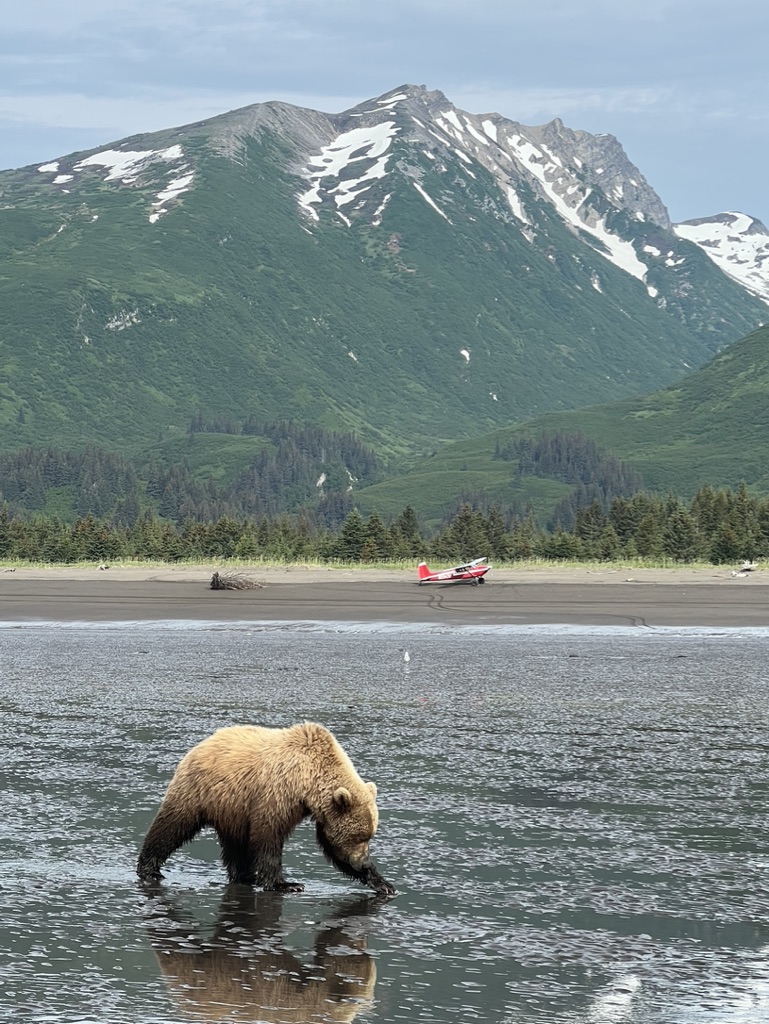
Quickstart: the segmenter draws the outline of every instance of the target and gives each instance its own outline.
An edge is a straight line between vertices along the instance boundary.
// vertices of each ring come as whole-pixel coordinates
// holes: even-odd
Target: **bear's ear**
[[[365,783],[371,793],[372,799],[376,800],[377,794],[377,785],[373,782],[369,781]]]
[[[348,789],[344,787],[339,787],[334,791],[333,800],[339,810],[347,810],[352,804],[352,795]]]

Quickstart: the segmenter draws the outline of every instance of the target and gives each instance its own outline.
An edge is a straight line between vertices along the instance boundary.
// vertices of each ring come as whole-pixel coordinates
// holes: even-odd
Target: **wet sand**
[[[217,566],[62,568],[0,570],[0,621],[10,623],[34,622],[223,621],[278,622],[380,622],[439,625],[526,625],[541,624],[643,626],[769,627],[769,574],[760,570],[734,577],[731,568],[679,569],[631,569],[537,568],[492,570],[484,586],[461,583],[418,585],[414,573],[395,570],[283,567],[279,568],[243,567],[242,573],[260,584],[257,588],[239,591],[211,591],[210,579]]]

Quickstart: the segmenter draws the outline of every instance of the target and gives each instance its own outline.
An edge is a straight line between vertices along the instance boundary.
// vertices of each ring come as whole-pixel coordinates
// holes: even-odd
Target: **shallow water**
[[[758,1024],[769,1019],[769,868],[766,632],[345,627],[259,628],[242,624],[188,627],[172,624],[0,628],[0,760],[5,791],[0,826],[0,1005],[5,1020],[58,1024],[147,1024],[187,1021],[489,1022],[495,1024]],[[311,827],[299,828],[285,851],[288,876],[306,882],[306,893],[283,897],[226,887],[213,839],[201,838],[170,860],[162,886],[144,892],[133,875],[136,852],[180,755],[215,728],[239,721],[281,726],[305,718],[320,720],[337,734],[363,775],[379,784],[381,823],[372,851],[382,873],[399,887],[395,900],[378,900],[333,871],[315,848]]]

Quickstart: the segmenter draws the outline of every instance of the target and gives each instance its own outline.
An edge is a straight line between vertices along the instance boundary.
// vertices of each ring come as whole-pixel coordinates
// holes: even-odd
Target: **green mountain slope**
[[[769,465],[766,458],[769,433],[769,327],[763,327],[729,348],[701,370],[672,387],[642,398],[540,418],[526,429],[560,429],[581,431],[632,465],[650,488],[691,496],[705,481],[720,486],[736,487],[742,480],[758,493],[769,494]]]
[[[565,483],[528,476],[516,477],[515,463],[496,456],[517,440],[561,433],[585,436],[638,472],[647,488],[691,498],[703,484],[734,488],[744,481],[756,494],[769,495],[769,464],[766,457],[769,432],[769,327],[763,327],[735,344],[703,368],[672,387],[642,397],[572,411],[553,413],[480,437],[446,446],[431,458],[419,461],[408,474],[363,489],[358,496],[362,509],[394,509],[410,503],[430,521],[435,521],[470,493],[504,509],[528,503],[542,519],[570,489]]]
[[[766,307],[719,271],[695,244],[677,239],[637,209],[619,209],[582,170],[592,205],[584,230],[565,221],[518,154],[461,151],[437,111],[450,107],[444,96],[412,90],[397,107],[371,102],[335,118],[283,104],[256,105],[201,124],[127,139],[111,147],[0,175],[0,449],[11,450],[25,444],[98,445],[134,455],[184,436],[192,415],[297,419],[356,434],[387,458],[400,458],[539,414],[644,392],[677,379],[757,323]],[[614,243],[637,255],[655,240],[659,250],[675,245],[678,262],[649,257],[645,281],[625,272],[610,255]],[[515,214],[504,192],[499,166],[505,158],[507,189],[516,184]],[[375,147],[390,124],[386,166]],[[348,163],[331,176],[346,140]],[[306,199],[308,181],[318,193],[318,203]],[[375,133],[358,146],[355,131]]]

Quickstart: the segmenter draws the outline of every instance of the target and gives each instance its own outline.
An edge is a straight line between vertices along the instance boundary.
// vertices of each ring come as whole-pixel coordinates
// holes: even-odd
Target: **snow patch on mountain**
[[[372,221],[372,226],[379,226],[381,223],[383,213],[393,193],[387,193],[383,200],[374,212],[374,217]]]
[[[517,219],[526,224],[530,224],[531,222],[525,211],[523,204],[519,196],[512,186],[508,185],[506,190],[507,198],[513,213]]]
[[[443,116],[449,121],[450,121],[461,137],[463,131],[463,127],[456,112],[452,109],[451,110],[445,111]],[[441,123],[441,118],[436,118],[437,122]]]
[[[467,129],[472,136],[484,146],[489,146],[489,140],[479,132],[475,128],[467,117],[465,120]]]
[[[452,223],[449,217],[439,207],[418,182],[412,181],[413,186],[418,192],[433,209],[450,224]]]
[[[171,161],[181,159],[183,155],[182,147],[177,144],[163,150],[130,151],[110,150],[101,151],[83,159],[74,165],[74,170],[81,170],[92,167],[106,167],[109,171],[104,180],[109,181],[121,180],[125,183],[132,183],[145,166],[156,161]]]
[[[352,201],[363,191],[367,190],[373,180],[384,177],[386,173],[391,141],[399,130],[394,121],[388,120],[372,126],[355,128],[341,134],[332,142],[322,147],[320,153],[309,158],[310,167],[317,167],[321,170],[306,170],[312,185],[298,200],[301,207],[315,219],[320,219],[313,205],[322,203],[321,190],[334,197],[337,207]],[[368,161],[370,164],[358,178],[340,178],[341,173],[352,165]],[[324,182],[336,178],[339,182],[330,189]]]
[[[377,105],[386,106],[391,106],[400,101],[408,98],[407,94],[400,92],[393,95],[384,97],[377,100]]]
[[[567,223],[582,232],[586,232],[600,243],[599,251],[621,269],[642,281],[649,269],[639,258],[632,244],[606,228],[605,219],[597,219],[593,224],[581,216],[580,211],[585,205],[592,191],[565,171],[561,160],[545,148],[538,146],[519,134],[508,135],[506,141],[523,166],[536,178],[549,200],[559,214]],[[565,185],[564,178],[570,179]]]
[[[698,245],[721,270],[763,301],[769,303],[769,232],[761,221],[739,212],[727,212],[714,217],[687,221],[674,226],[674,232],[680,237]]]
[[[482,126],[487,135],[495,142],[497,142],[497,127],[492,121],[488,120],[483,120]]]
[[[150,223],[154,223],[164,214],[168,212],[168,205],[172,200],[176,200],[181,194],[189,189],[194,179],[193,173],[188,173],[172,180],[166,187],[157,194],[155,200],[152,205],[154,209],[149,218]]]

